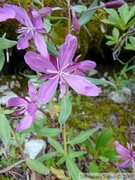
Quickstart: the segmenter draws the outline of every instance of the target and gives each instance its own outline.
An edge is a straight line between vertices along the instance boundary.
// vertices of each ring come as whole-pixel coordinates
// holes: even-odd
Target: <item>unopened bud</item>
[[[105,8],[118,8],[122,6],[125,2],[124,0],[117,0],[109,2],[108,2],[104,4]]]

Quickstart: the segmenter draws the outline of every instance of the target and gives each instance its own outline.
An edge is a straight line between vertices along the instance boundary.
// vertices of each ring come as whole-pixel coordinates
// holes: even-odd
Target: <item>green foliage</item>
[[[49,170],[47,167],[38,161],[33,159],[27,158],[26,157],[26,161],[32,169],[41,174],[45,175],[49,174],[50,171]]]
[[[116,10],[112,9],[105,9],[105,11],[109,14],[108,19],[106,19],[100,20],[104,23],[112,25],[121,30],[124,31],[129,28],[129,27],[135,23],[135,17],[134,19],[135,13],[135,6],[131,6],[131,8],[126,2],[124,5],[119,8],[118,9],[118,13]]]
[[[126,43],[125,47],[123,47],[127,50],[131,50],[135,51],[135,37],[131,36],[129,38],[129,43]]]
[[[108,45],[108,46],[118,44],[120,39],[120,33],[118,29],[117,28],[113,28],[112,35],[113,36],[107,35],[104,36],[109,40],[105,43]]]
[[[97,151],[105,146],[110,140],[112,136],[112,128],[110,128],[108,129],[103,131],[98,138],[96,142],[96,151]]]
[[[61,106],[60,115],[58,120],[61,125],[65,123],[66,122],[68,118],[71,113],[72,109],[72,103],[70,101],[68,95],[69,97],[68,93],[62,98],[61,102]]]

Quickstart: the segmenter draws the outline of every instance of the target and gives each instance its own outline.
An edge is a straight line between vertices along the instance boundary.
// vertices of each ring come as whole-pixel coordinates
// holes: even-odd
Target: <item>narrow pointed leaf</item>
[[[112,136],[112,128],[110,128],[105,130],[100,134],[100,135],[97,140],[96,143],[96,149],[97,151],[106,145],[110,140]]]
[[[110,82],[111,81],[97,79],[93,78],[87,78],[89,77],[85,78],[96,85],[103,85],[107,84],[112,86],[117,89],[117,88],[114,83]]]
[[[55,140],[49,137],[48,140],[49,143],[60,153],[64,154],[64,150],[62,146],[59,144],[61,143],[59,143]]]
[[[57,128],[47,128],[41,127],[35,124],[33,124],[35,132],[39,135],[43,136],[48,137],[56,136],[57,134],[61,133],[61,129]]]
[[[67,157],[66,160],[66,165],[68,169],[69,173],[71,176],[73,180],[78,180],[79,179],[79,175],[81,172],[74,162],[71,158]]]
[[[59,169],[55,169],[54,167],[50,167],[51,172],[56,175],[57,178],[62,179],[66,178],[66,177],[63,170]]]
[[[71,114],[72,106],[72,105],[67,96],[64,96],[61,101],[61,107],[60,116],[58,120],[60,124],[64,124],[67,120],[70,114]]]
[[[4,114],[0,114],[0,138],[5,146],[9,146],[11,141],[11,136],[10,125],[8,120]]]
[[[36,159],[37,161],[42,162],[43,162],[57,155],[59,153],[55,152],[50,152],[52,153],[48,153],[43,155]]]
[[[89,130],[81,132],[78,136],[75,137],[68,141],[68,144],[71,144],[73,146],[76,144],[81,143],[89,138],[92,134],[96,132],[100,127],[96,127],[96,128]]]
[[[71,152],[67,155],[71,158],[73,158],[81,156],[87,153],[87,151],[78,151],[74,152]]]
[[[11,47],[16,45],[17,42],[16,41],[12,41],[2,37],[1,39],[0,37],[0,51]]]
[[[66,157],[64,156],[61,158],[60,158],[56,164],[59,165],[63,164],[66,160]]]
[[[0,51],[0,71],[1,71],[4,65],[5,59],[5,57],[3,51]]]
[[[90,11],[88,12],[83,14],[79,20],[80,27],[81,26],[82,26],[86,24],[88,22],[89,22],[93,15],[95,11]],[[94,0],[94,1],[90,7],[92,7],[97,6],[98,0]]]
[[[30,167],[35,171],[41,174],[45,175],[49,174],[50,170],[44,165],[38,161],[33,159],[27,158],[26,159],[26,160]]]

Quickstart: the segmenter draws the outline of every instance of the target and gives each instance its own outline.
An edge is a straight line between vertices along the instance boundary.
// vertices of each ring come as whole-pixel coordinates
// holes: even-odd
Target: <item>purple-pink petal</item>
[[[121,145],[120,145],[118,141],[115,141],[116,149],[117,152],[124,157],[127,157],[129,155],[129,151],[124,147]]]
[[[93,61],[88,60],[84,60],[84,61],[78,63],[79,67],[80,70],[87,71],[95,68],[96,67],[96,63]]]
[[[131,163],[131,161],[132,160],[128,159],[127,160],[121,163],[116,163],[116,165],[120,167],[125,168],[129,167]]]
[[[12,19],[15,18],[15,12],[9,9],[4,8],[0,8],[0,22],[2,22],[8,19]]]
[[[17,44],[17,49],[21,50],[22,49],[26,49],[29,45],[29,41],[32,37],[32,33],[33,32],[29,31],[30,32],[24,35],[22,34],[19,38]]]
[[[83,77],[78,75],[64,75],[64,78],[71,87],[78,93],[88,96],[98,96],[100,92],[99,88],[92,83],[87,80]]]
[[[15,16],[16,19],[22,24],[26,26],[33,27],[32,23],[25,9],[23,9],[23,8],[16,5],[14,5],[4,4],[4,7],[14,11],[16,15]]]
[[[31,84],[28,85],[29,91],[28,92],[31,102],[34,102],[36,99],[36,95],[37,91],[35,87]]]
[[[73,58],[75,54],[76,49],[78,44],[77,42],[77,38],[74,36],[70,34],[69,33],[66,37],[65,43],[61,45],[58,56],[60,67],[61,70],[67,66],[68,64],[72,63]]]
[[[21,120],[21,122],[17,125],[16,129],[19,131],[21,131],[27,129],[31,126],[32,122],[33,121],[31,116],[28,114]]]
[[[6,107],[13,106],[26,106],[27,102],[21,98],[19,97],[12,97],[14,98],[10,98],[6,104]]]
[[[42,55],[46,58],[49,59],[49,55],[47,50],[47,46],[44,39],[43,39],[42,35],[41,35],[37,32],[35,30],[34,42],[37,49],[40,53]]]
[[[38,11],[38,14],[42,17],[44,17],[48,15],[52,12],[52,8],[48,7],[45,7],[41,9]]]
[[[39,93],[38,100],[41,104],[45,104],[49,102],[54,94],[57,88],[58,84],[59,77],[57,75],[56,77],[49,80],[42,84],[39,89]]]
[[[34,52],[29,51],[29,52],[26,53],[24,57],[25,61],[30,67],[31,69],[37,71],[46,73],[44,72],[46,72],[46,68],[47,69],[55,70],[55,68],[49,60],[45,57],[39,54],[37,54]]]
[[[36,120],[36,114],[35,116],[37,109],[37,104],[33,103],[28,103],[27,108],[27,110],[26,110],[32,118],[34,120]]]

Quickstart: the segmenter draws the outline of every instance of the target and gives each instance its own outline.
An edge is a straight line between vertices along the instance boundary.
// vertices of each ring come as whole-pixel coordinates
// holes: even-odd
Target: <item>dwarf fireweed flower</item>
[[[13,5],[5,4],[4,7],[11,10],[15,12],[15,17],[23,26],[19,27],[18,31],[16,32],[20,34],[17,44],[17,47],[20,51],[20,49],[24,49],[28,47],[29,45],[29,40],[33,38],[34,39],[34,43],[37,49],[41,54],[45,56],[47,51],[47,49],[45,41],[41,34],[41,33],[44,34],[46,33],[46,29],[44,27],[41,16],[45,15],[49,15],[47,14],[51,13],[51,8],[47,7],[39,10],[40,11],[33,10],[29,5],[29,9],[31,18],[31,20],[26,11],[26,10],[21,7],[17,6],[18,5]],[[44,47],[44,49],[41,48]]]
[[[125,161],[121,163],[116,163],[116,165],[123,168],[128,168],[126,167],[132,166],[132,167],[135,173],[135,151],[134,153],[129,143],[127,143],[127,145],[128,149],[127,149],[121,145],[120,145],[118,141],[115,141],[116,147],[116,151],[121,155],[116,157],[119,158]]]
[[[77,57],[73,63],[73,57],[74,57],[77,46],[77,39],[74,35],[68,34],[67,36],[64,44],[62,44],[59,50],[58,55],[56,58],[53,56],[51,54],[49,59],[39,54],[37,54],[33,52],[27,52],[24,57],[25,61],[29,65],[31,69],[44,73],[39,79],[42,79],[47,80],[40,86],[39,90],[39,94],[38,98],[39,102],[44,104],[48,102],[49,102],[57,88],[58,84],[59,84],[61,92],[60,95],[60,99],[64,96],[66,92],[67,84],[73,88],[76,92],[87,96],[97,96],[100,92],[99,88],[92,83],[87,80],[83,77],[85,71],[88,70],[95,68],[96,64],[95,62],[88,60],[83,61],[81,62],[77,62],[80,56]]]
[[[31,84],[28,85],[29,90],[28,95],[29,93],[29,99],[25,97],[21,96],[23,97],[14,97],[9,99],[6,105],[7,107],[12,106],[12,107],[14,106],[20,108],[15,110],[14,115],[24,114],[25,112],[25,116],[21,121],[16,128],[19,131],[21,131],[30,127],[32,122],[36,120],[36,114],[35,116],[37,109],[37,104],[35,103],[37,90],[36,91],[35,87]]]
[[[0,22],[6,21],[8,19],[14,19],[15,17],[15,12],[14,11],[7,8],[0,8]]]

